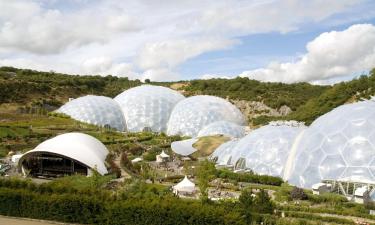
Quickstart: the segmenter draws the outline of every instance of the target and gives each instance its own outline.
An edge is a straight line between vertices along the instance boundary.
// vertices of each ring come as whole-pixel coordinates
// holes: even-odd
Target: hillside
[[[229,99],[241,109],[248,116],[249,124],[254,126],[265,124],[270,120],[283,119],[303,121],[308,124],[321,115],[342,104],[375,95],[375,68],[367,75],[351,81],[339,83],[332,86],[321,86],[304,83],[291,84],[260,82],[246,78],[199,80],[175,82],[153,82],[151,84],[167,86],[178,90],[186,96],[201,94],[213,95]],[[101,95],[113,97],[125,90],[143,83],[138,80],[132,80],[110,76],[87,76],[69,75],[52,72],[42,72],[25,69],[18,69],[10,67],[0,67],[0,104],[7,107],[0,107],[0,114],[5,109],[19,112],[50,111],[60,106],[70,98],[74,98],[88,94]]]

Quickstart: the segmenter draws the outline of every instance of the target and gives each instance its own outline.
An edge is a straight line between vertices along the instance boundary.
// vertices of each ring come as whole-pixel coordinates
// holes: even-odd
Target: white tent
[[[170,156],[164,152],[164,149],[160,155],[160,157],[165,158],[169,158]]]
[[[185,176],[183,180],[177,184],[178,185],[173,186],[173,192],[176,194],[191,194],[195,192],[196,191],[195,184],[186,177],[188,176]]]
[[[164,152],[164,149],[160,154],[156,156],[156,162],[162,163],[163,162],[167,162],[169,160],[170,156]]]

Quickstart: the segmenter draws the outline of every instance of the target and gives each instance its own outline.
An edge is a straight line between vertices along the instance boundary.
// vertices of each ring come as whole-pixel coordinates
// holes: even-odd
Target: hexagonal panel
[[[349,141],[347,143],[344,149],[342,154],[344,158],[344,159],[348,164],[348,166],[365,166],[369,164],[371,160],[375,153],[374,149],[373,148],[370,144],[365,138],[360,137],[358,138],[353,138]]]
[[[350,121],[349,122],[345,128],[343,129],[343,133],[348,139],[357,138],[363,137],[363,138],[367,137],[373,128],[371,125],[372,124],[367,123],[366,119],[362,118],[361,119],[357,119]]]
[[[344,171],[346,166],[346,164],[342,157],[340,155],[336,154],[337,155],[328,155],[322,162],[319,167],[319,170],[321,175],[323,179],[334,179],[341,176],[341,175]]]
[[[341,152],[343,147],[343,143],[347,143],[347,139],[340,133],[335,133],[337,134],[330,135],[325,138],[322,144],[321,149],[327,154],[337,154],[337,150]]]

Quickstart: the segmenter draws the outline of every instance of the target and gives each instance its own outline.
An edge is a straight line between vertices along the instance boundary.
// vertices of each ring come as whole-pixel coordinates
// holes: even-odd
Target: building
[[[312,186],[312,190],[314,195],[319,195],[321,194],[330,192],[331,190],[332,185],[331,184],[321,183],[317,183],[313,185]]]
[[[29,151],[22,155],[18,162],[18,166],[24,176],[41,177],[57,177],[76,174],[87,175],[91,175],[93,170],[95,170],[102,175],[108,173],[107,169],[105,165],[105,160],[108,153],[107,149],[100,141],[89,135],[81,133],[66,133],[47,140],[38,145],[35,149]]]

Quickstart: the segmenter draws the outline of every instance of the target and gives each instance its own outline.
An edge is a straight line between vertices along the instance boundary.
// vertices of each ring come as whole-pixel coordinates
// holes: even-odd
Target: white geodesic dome
[[[167,123],[172,110],[178,102],[184,99],[184,96],[178,92],[165,87],[148,85],[143,85],[129,89],[116,96],[114,100],[118,102],[124,114],[128,130],[132,132],[139,132],[150,129],[154,132],[165,132],[167,127]]]
[[[308,188],[324,179],[330,179],[337,180],[341,179],[357,181],[375,180],[375,102],[371,101],[365,101],[341,106],[322,116],[315,120],[308,129],[304,133],[298,146],[295,159],[290,160],[295,163],[290,172],[290,176],[286,177],[290,183],[302,187]]]
[[[288,159],[288,156],[293,146],[294,141],[300,132],[306,128],[304,126],[294,127],[286,125],[275,126],[273,125],[267,125],[253,131],[246,136],[239,140],[237,144],[231,149],[231,163],[235,169],[249,169],[259,174],[278,176],[282,177],[285,165]]]
[[[98,96],[88,95],[86,96],[71,100],[59,108],[56,112],[63,113],[71,117],[76,120],[83,122],[100,126],[108,126],[116,129],[120,131],[126,131],[126,123],[122,112],[120,107],[117,102],[112,99],[108,97],[102,96]]]
[[[199,131],[206,126],[214,122],[221,121],[226,121],[234,123],[240,125],[244,125],[245,120],[242,114],[239,109],[229,102],[224,99],[213,96],[201,95],[187,98],[177,104],[173,110],[168,123],[167,135],[179,135],[195,137],[197,136]]]
[[[199,137],[217,135],[222,135],[235,138],[240,138],[244,136],[245,134],[245,127],[243,126],[238,125],[234,123],[226,121],[217,121],[219,122],[214,122],[204,127],[203,129],[199,131],[198,136]]]
[[[212,159],[215,161],[217,165],[222,166],[233,166],[231,161],[232,155],[232,151],[237,143],[238,143],[238,139],[234,139],[236,140],[231,140],[226,142],[222,144],[214,151],[210,157]]]

